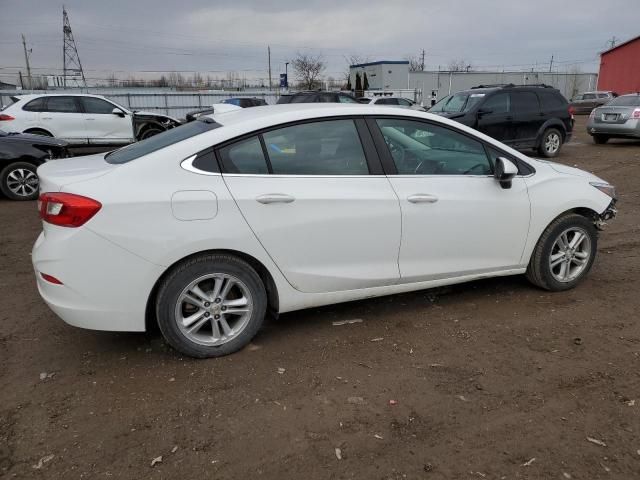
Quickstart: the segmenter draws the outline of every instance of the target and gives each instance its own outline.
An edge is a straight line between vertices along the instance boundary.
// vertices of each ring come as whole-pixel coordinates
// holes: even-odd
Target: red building
[[[640,92],[640,35],[601,53],[601,58],[598,82],[598,90],[614,91],[619,94],[623,94],[635,92]]]

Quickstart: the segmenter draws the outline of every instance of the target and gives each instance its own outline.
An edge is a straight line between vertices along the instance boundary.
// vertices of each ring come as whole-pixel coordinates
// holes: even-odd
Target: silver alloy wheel
[[[181,293],[178,299],[175,310],[175,320],[180,331],[186,338],[195,343],[206,346],[217,346],[227,343],[243,331],[249,322],[253,309],[253,301],[248,287],[236,277],[228,274],[215,273],[203,276],[190,283]]]
[[[38,190],[39,182],[37,175],[33,172],[24,168],[18,168],[8,173],[6,181],[8,189],[17,196],[27,197],[33,194]]]
[[[572,227],[562,232],[555,241],[552,247],[549,262],[551,273],[556,280],[563,283],[567,283],[572,281],[579,277],[586,268],[592,255],[590,238],[584,229],[577,227]]]
[[[559,134],[555,132],[552,132],[546,136],[545,140],[545,144],[544,146],[547,153],[552,154],[556,153],[560,147],[561,139]]]

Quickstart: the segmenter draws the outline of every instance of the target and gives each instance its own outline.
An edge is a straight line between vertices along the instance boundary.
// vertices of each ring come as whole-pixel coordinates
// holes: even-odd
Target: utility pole
[[[425,51],[426,50],[422,49],[421,56],[421,71],[424,71],[425,67]]]
[[[29,59],[29,53],[31,53],[31,49],[27,50],[26,41],[24,34],[22,34],[22,41],[24,52],[26,66],[28,82],[28,88],[32,90],[32,79],[30,66]]]
[[[268,46],[268,67],[269,85],[269,89],[271,92],[272,88],[272,78],[271,67],[271,63],[270,46]]]
[[[554,55],[552,54],[550,62],[549,71],[551,74],[553,65],[554,59]]]

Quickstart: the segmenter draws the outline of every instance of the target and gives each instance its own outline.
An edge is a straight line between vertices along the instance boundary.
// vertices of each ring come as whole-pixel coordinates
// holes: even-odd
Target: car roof
[[[21,100],[33,99],[41,97],[66,96],[88,97],[105,98],[103,95],[94,94],[72,93],[45,93],[41,94],[32,94],[14,95]]]
[[[374,100],[381,99],[391,98],[392,99],[398,99],[411,100],[401,96],[397,96],[393,95],[394,96],[383,96],[365,97],[362,98],[370,98]]]
[[[294,104],[280,104],[263,106],[259,108],[244,109],[216,114],[208,114],[203,116],[211,118],[224,127],[246,131],[252,131],[290,122],[309,120],[318,118],[329,117],[376,115],[385,115],[414,116],[434,120],[440,123],[451,123],[461,128],[460,124],[454,122],[435,115],[399,107],[355,103],[351,104],[331,103],[298,103]]]

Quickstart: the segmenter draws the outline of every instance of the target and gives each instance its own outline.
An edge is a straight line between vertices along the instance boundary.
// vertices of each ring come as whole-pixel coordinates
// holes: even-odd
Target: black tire
[[[180,264],[169,273],[159,286],[156,304],[156,311],[159,327],[166,341],[176,350],[188,356],[196,358],[204,358],[224,356],[235,352],[247,345],[260,329],[263,323],[267,307],[267,297],[265,287],[258,274],[248,263],[234,256],[223,254],[209,254],[192,258]],[[247,325],[232,338],[220,345],[203,345],[188,338],[180,329],[176,315],[176,307],[181,294],[190,283],[202,277],[213,273],[231,275],[240,280],[249,291],[253,307]],[[215,321],[208,315],[210,322]]]
[[[554,128],[548,128],[543,134],[538,147],[538,153],[542,156],[546,158],[551,158],[556,157],[559,153],[561,149],[563,142],[563,135],[558,129]],[[548,144],[551,138],[555,139],[554,143],[553,141],[554,148],[549,148]]]
[[[595,144],[606,144],[610,138],[611,137],[609,137],[605,135],[593,135],[592,137]]]
[[[158,134],[164,131],[161,127],[151,126],[146,128],[141,132],[139,136],[139,140],[143,140],[149,138]]]
[[[38,135],[48,137],[53,137],[53,135],[49,132],[45,130],[41,129],[30,129],[23,132],[25,133],[34,135]]]
[[[529,281],[540,288],[551,291],[562,291],[571,289],[583,281],[593,265],[597,251],[597,231],[593,221],[581,215],[575,214],[568,214],[554,220],[542,234],[533,252],[525,275]],[[555,242],[562,233],[571,228],[578,228],[585,232],[590,242],[590,256],[585,266],[576,278],[570,281],[562,282],[557,280],[552,272],[550,264],[550,259]]]
[[[8,198],[12,200],[24,201],[37,199],[39,194],[39,180],[36,172],[37,168],[35,165],[25,162],[14,162],[0,170],[0,191]],[[19,179],[24,179],[24,182],[20,182]]]

